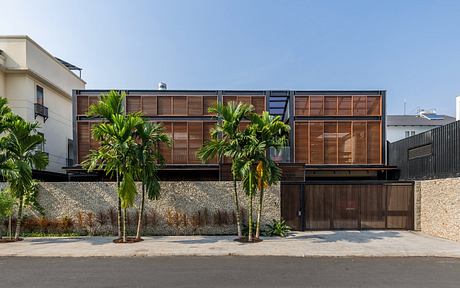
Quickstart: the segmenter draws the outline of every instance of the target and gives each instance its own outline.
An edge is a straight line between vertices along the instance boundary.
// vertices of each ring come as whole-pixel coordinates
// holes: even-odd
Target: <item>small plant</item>
[[[273,219],[271,224],[268,224],[266,234],[269,236],[275,236],[286,237],[291,230],[291,228],[286,222],[284,219],[279,220]]]
[[[72,219],[68,216],[64,216],[63,218],[58,221],[58,231],[60,231],[62,233],[70,233],[73,227],[73,223]]]

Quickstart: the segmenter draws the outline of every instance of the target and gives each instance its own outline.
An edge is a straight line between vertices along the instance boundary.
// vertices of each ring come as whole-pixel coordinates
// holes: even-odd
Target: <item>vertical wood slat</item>
[[[90,147],[90,126],[89,122],[79,122],[77,125],[77,133],[79,141],[78,144],[78,159],[79,163],[80,163],[87,158],[89,153]]]
[[[88,107],[89,105],[88,100],[89,102],[88,96],[77,96],[77,115],[85,115],[88,111]]]
[[[157,96],[143,96],[142,99],[142,112],[144,115],[145,116],[157,116],[158,114]]]
[[[128,113],[141,112],[142,110],[141,100],[141,96],[127,96],[126,99],[126,112]]]
[[[413,185],[409,183],[392,183],[388,184],[377,183],[373,184],[282,184],[281,191],[288,191],[294,188],[284,186],[297,186],[302,188],[304,195],[297,200],[303,208],[305,228],[309,230],[340,229],[403,229],[410,230],[414,228],[413,218],[414,200],[414,194]],[[281,197],[281,212],[283,216],[295,219],[293,211],[298,211],[298,202]]]
[[[300,202],[301,185],[281,185],[281,193],[280,198],[281,204],[281,216],[293,230],[301,230],[301,222],[298,213],[301,209]]]

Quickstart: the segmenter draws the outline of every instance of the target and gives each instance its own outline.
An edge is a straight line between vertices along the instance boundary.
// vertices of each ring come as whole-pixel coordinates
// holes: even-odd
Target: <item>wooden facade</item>
[[[293,98],[294,118],[292,122],[293,134],[293,158],[295,163],[304,163],[308,165],[364,165],[368,164],[379,165],[384,164],[384,154],[383,99],[383,95],[353,95],[353,93],[337,95],[330,94],[326,95],[311,95],[300,93],[296,93]]]
[[[125,107],[127,113],[140,112],[147,121],[163,123],[166,133],[174,140],[171,148],[162,145],[158,148],[166,159],[166,167],[159,172],[162,180],[232,180],[229,159],[214,159],[204,164],[196,157],[196,153],[209,137],[209,131],[219,120],[207,111],[211,105],[233,101],[252,104],[258,114],[266,110],[282,117],[291,127],[289,161],[280,164],[283,171],[281,183],[281,214],[295,230],[362,229],[413,229],[413,183],[388,183],[385,172],[393,168],[385,166],[385,91],[226,91],[132,90],[127,92]],[[98,144],[91,136],[91,128],[102,120],[87,116],[88,107],[99,99],[99,95],[107,91],[83,90],[74,92],[74,120],[75,158],[77,164],[88,156],[90,150],[97,149]],[[278,102],[277,108],[270,107],[271,101]],[[244,120],[239,128],[243,129],[249,123]]]
[[[214,115],[208,112],[208,108],[219,102],[226,102],[234,101],[252,104],[258,114],[267,109],[267,98],[264,91],[179,91],[165,90],[163,91],[126,91],[127,95],[124,105],[126,113],[140,112],[145,119],[163,124],[166,132],[174,142],[171,148],[161,144],[159,148],[165,159],[167,165],[182,165],[219,164],[218,159],[213,159],[207,163],[203,163],[196,156],[197,151],[210,137],[210,129],[215,125],[217,120]],[[90,105],[98,101],[100,94],[108,91],[83,90],[75,92],[75,107],[74,111],[75,117],[75,138],[77,139],[75,155],[76,163],[81,163],[88,156],[90,151],[98,148],[98,143],[91,137],[91,128],[102,120],[88,117],[87,113]],[[247,123],[242,123],[243,128]]]

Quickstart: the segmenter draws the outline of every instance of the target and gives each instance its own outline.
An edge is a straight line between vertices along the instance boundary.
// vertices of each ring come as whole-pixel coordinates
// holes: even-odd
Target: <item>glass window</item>
[[[410,131],[405,131],[405,138],[406,138],[410,136]]]
[[[411,131],[411,136],[414,136],[415,135],[415,131]]]
[[[36,85],[36,102],[37,104],[44,105],[44,91],[42,87],[38,85]]]

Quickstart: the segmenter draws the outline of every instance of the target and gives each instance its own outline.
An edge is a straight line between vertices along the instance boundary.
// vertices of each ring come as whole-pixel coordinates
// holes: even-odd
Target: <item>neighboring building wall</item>
[[[399,170],[399,174],[401,180],[415,180],[456,177],[460,177],[460,120],[452,123],[436,128],[414,136],[395,142],[389,144],[388,149],[389,157],[388,164],[396,166]]]
[[[448,178],[444,179],[417,181],[415,182],[416,214],[420,215],[416,221],[416,230],[435,236],[457,241],[460,241],[460,178]]]
[[[146,233],[152,235],[205,234],[236,234],[236,227],[233,223],[233,183],[228,181],[208,182],[176,181],[178,182],[161,182],[161,195],[158,200],[146,201],[146,208],[147,222]],[[61,219],[66,216],[72,218],[76,229],[79,229],[79,221],[83,222],[84,229],[89,230],[96,234],[113,233],[109,210],[116,211],[117,201],[115,183],[93,182],[42,182],[40,185],[39,202],[45,210],[46,219]],[[280,189],[278,184],[265,191],[263,215],[263,223],[267,223],[280,218]],[[134,230],[136,223],[135,219],[137,211],[131,207],[130,211],[130,229]],[[240,188],[240,205],[246,210],[247,198]],[[88,220],[89,215],[93,216],[92,220]],[[136,199],[136,204],[140,202]],[[253,201],[256,206],[257,201]],[[90,222],[94,222],[92,226]]]
[[[0,97],[5,97],[6,93],[5,91],[6,89],[6,83],[5,74],[4,72],[0,70]]]
[[[46,141],[45,152],[49,153],[49,164],[46,170],[54,172],[65,173],[62,167],[67,166],[68,150],[68,140],[73,139],[72,124],[72,90],[85,88],[85,82],[69,70],[35,42],[26,36],[0,36],[0,49],[3,50],[4,65],[0,67],[0,97],[6,97],[12,110],[28,121],[36,121],[41,125],[39,131],[43,133]],[[36,85],[43,87],[44,97],[44,106],[48,108],[48,118],[45,122],[43,117],[39,116],[35,118],[34,105],[36,101]]]
[[[386,129],[387,141],[392,142],[393,142],[406,138],[406,131],[415,131],[415,135],[435,128],[440,126],[387,126]],[[408,135],[411,136],[413,135]]]

